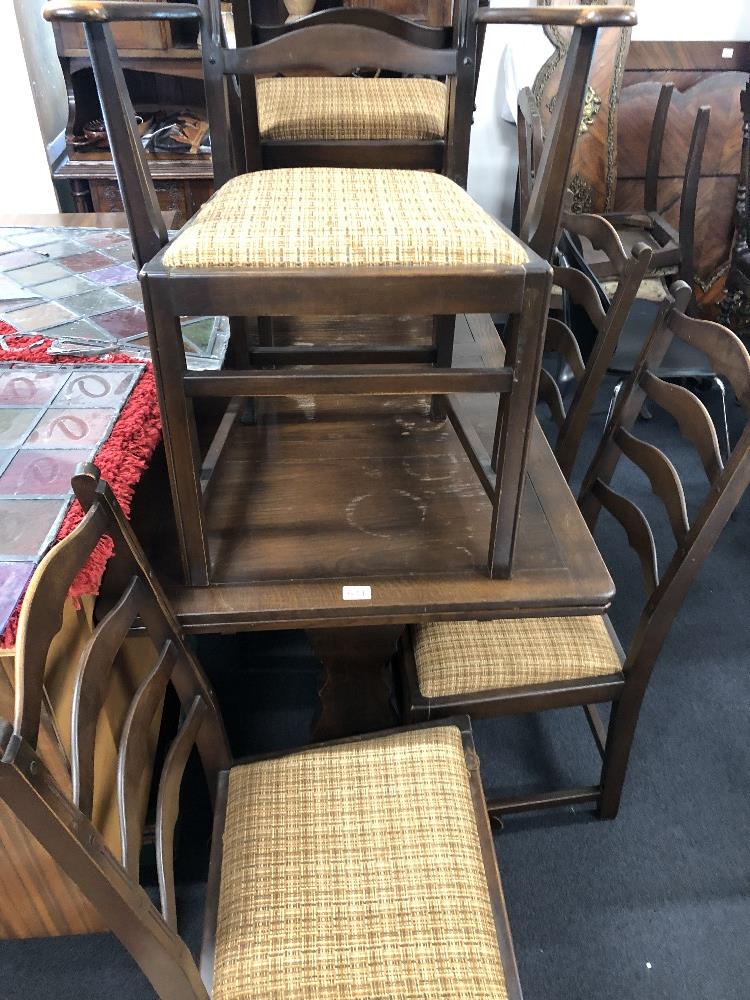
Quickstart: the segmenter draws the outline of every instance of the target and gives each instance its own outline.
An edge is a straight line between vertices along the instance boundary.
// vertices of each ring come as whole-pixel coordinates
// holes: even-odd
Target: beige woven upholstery
[[[614,674],[621,670],[621,661],[601,616],[514,619],[482,622],[474,621],[433,623],[415,628],[414,651],[420,690],[423,696],[430,698],[467,694],[477,691],[517,687]]]
[[[504,1000],[506,992],[460,734],[455,726],[442,727],[393,735],[236,767],[230,773],[214,972],[213,1000],[491,1000]]]
[[[341,77],[278,77],[258,80],[256,86],[259,130],[262,139],[296,141],[366,140],[441,140],[445,134],[447,89],[444,83],[429,79],[396,79]]]
[[[418,171],[322,168],[285,168],[240,175],[223,185],[168,247],[163,259],[167,268],[236,268],[271,269],[331,267],[337,268],[427,266],[473,267],[522,264],[528,259],[524,245],[483,211],[461,187],[442,175]]]

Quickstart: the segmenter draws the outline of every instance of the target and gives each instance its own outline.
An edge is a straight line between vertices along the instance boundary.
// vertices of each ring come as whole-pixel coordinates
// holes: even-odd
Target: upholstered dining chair
[[[724,465],[713,423],[700,399],[684,387],[663,381],[657,373],[673,338],[706,353],[715,369],[730,382],[746,416],[750,417],[750,355],[734,333],[717,324],[689,317],[669,303],[664,303],[653,333],[623,389],[583,483],[578,503],[593,533],[602,507],[619,521],[640,561],[648,596],[632,641],[625,655],[607,617],[529,618],[487,622],[437,622],[407,630],[401,649],[406,719],[433,719],[459,710],[475,717],[526,713],[571,706],[583,706],[603,762],[599,783],[586,787],[515,796],[488,802],[493,815],[564,805],[594,802],[602,819],[616,817],[642,700],[659,653],[687,592],[750,481],[750,419]],[[636,421],[646,399],[674,416],[683,437],[694,446],[708,480],[708,490],[690,524],[683,486],[674,465],[661,449],[633,434]],[[613,487],[613,477],[622,456],[644,473],[665,509],[677,547],[660,576],[652,528],[640,507]],[[603,724],[597,705],[612,703],[608,726]],[[683,301],[688,287],[677,281],[671,291]]]
[[[455,0],[451,24],[424,24],[406,16],[391,16],[373,7],[332,7],[286,23],[268,23],[250,0],[234,0],[233,7],[237,47],[254,46],[316,24],[348,24],[385,30],[395,38],[433,49],[460,49],[461,73],[447,77],[362,73],[375,67],[357,67],[357,76],[280,75],[240,81],[241,95],[250,115],[257,108],[258,140],[247,153],[252,163],[260,150],[262,166],[338,166],[430,169],[444,173],[465,188],[468,162],[469,139],[484,29],[472,21],[470,0]],[[478,7],[488,7],[488,0],[479,0]]]
[[[557,105],[528,211],[527,243],[522,243],[484,212],[459,185],[446,176],[419,171],[364,169],[289,168],[238,173],[245,139],[227,125],[238,113],[233,77],[315,66],[337,74],[364,65],[452,77],[467,73],[460,49],[429,49],[370,26],[314,23],[251,48],[229,49],[223,43],[218,0],[199,0],[198,5],[90,0],[53,1],[44,8],[46,18],[83,22],[123,198],[135,241],[161,407],[164,437],[185,579],[191,587],[211,584],[211,559],[204,502],[222,451],[231,440],[231,410],[204,455],[199,451],[194,399],[337,394],[443,395],[461,391],[501,393],[492,455],[477,454],[473,434],[456,429],[493,504],[487,567],[491,575],[510,575],[552,272],[547,263],[557,232],[574,140],[598,27],[635,23],[632,9],[598,7],[477,10],[476,0],[467,6],[465,24],[566,23],[574,27]],[[327,356],[324,350],[303,371],[227,370],[205,373],[187,371],[179,324],[180,315],[274,316],[451,315],[467,311],[508,313],[506,366],[499,370],[450,369],[450,356],[398,356],[397,361],[428,360],[435,367],[418,370],[392,364],[385,370],[338,369],[334,375],[325,365],[395,359],[377,349]],[[169,245],[133,120],[133,111],[108,25],[115,20],[198,18],[217,192]],[[304,365],[311,355],[295,347],[252,352],[255,364]],[[257,117],[243,122],[245,133],[257,134]]]
[[[577,268],[559,265],[553,268],[554,285],[562,292],[565,304],[564,319],[549,315],[545,338],[545,353],[558,356],[568,367],[575,381],[575,389],[567,409],[558,383],[550,371],[542,367],[538,398],[547,405],[557,429],[553,450],[564,476],[570,481],[583,435],[602,381],[605,376],[651,258],[651,249],[644,243],[634,245],[630,254],[626,253],[613,227],[600,216],[566,213],[562,221],[566,232],[587,236],[589,243],[607,256],[613,274],[617,275],[615,292],[604,307],[594,282]],[[585,364],[570,314],[573,306],[582,311],[595,331],[593,343]]]
[[[162,1000],[292,1000],[299,997],[415,997],[522,1000],[515,959],[469,723],[464,718],[406,728],[246,761],[232,761],[222,718],[208,679],[183,639],[179,625],[112,493],[93,466],[78,467],[72,486],[87,514],[76,530],[47,554],[34,574],[22,610],[17,648],[14,722],[0,720],[0,801],[45,849],[138,964]],[[60,625],[66,592],[77,571],[104,534],[113,540],[123,582],[121,598],[98,624],[77,665],[71,713],[71,778],[67,788],[49,771],[36,748],[43,703],[45,651]],[[194,746],[200,754],[214,815],[200,970],[178,932],[173,846],[185,766]],[[133,694],[109,774],[93,768],[103,696],[114,675],[116,652],[137,619],[152,642],[152,667]],[[155,837],[159,895],[158,909],[139,883],[145,732],[170,687],[181,704],[181,721],[156,774]],[[118,803],[120,850],[110,850],[92,812],[94,778],[107,783]]]
[[[470,130],[486,25],[473,24],[473,0],[455,0],[451,24],[421,23],[405,16],[396,17],[375,8],[363,6],[331,7],[298,19],[278,23],[279,17],[269,19],[267,3],[234,0],[232,7],[237,47],[260,44],[316,24],[343,24],[383,30],[393,37],[429,49],[456,49],[462,71],[446,78],[361,72],[369,67],[356,67],[356,74],[335,76],[303,73],[238,78],[244,120],[257,120],[257,128],[245,130],[245,165],[267,168],[305,166],[429,169],[443,173],[465,188],[467,181]],[[434,316],[432,342],[437,356],[444,357],[451,353],[455,330],[455,316]],[[259,317],[258,328],[260,344],[270,348],[274,343],[274,323],[270,317]],[[448,411],[440,397],[433,398],[432,415],[443,420]],[[487,7],[490,0],[478,0],[478,7]]]

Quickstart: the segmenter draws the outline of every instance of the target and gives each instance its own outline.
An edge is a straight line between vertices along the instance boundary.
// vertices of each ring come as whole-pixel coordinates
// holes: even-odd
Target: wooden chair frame
[[[337,166],[426,169],[444,173],[462,186],[466,186],[470,131],[479,66],[483,28],[479,29],[474,20],[475,9],[488,5],[488,0],[455,0],[451,26],[422,25],[405,16],[397,17],[376,9],[346,7],[325,9],[289,23],[269,25],[251,22],[249,0],[233,0],[235,30],[238,48],[259,45],[314,24],[332,24],[351,25],[385,31],[397,39],[430,50],[455,50],[458,54],[456,72],[447,76],[448,90],[445,138],[432,140],[259,140],[246,147],[246,162],[255,163],[259,149],[263,168],[283,166]],[[253,81],[242,78],[239,83],[245,120],[254,122],[253,135],[257,134],[257,110]]]
[[[662,273],[669,271],[692,287],[694,279],[694,249],[696,204],[704,150],[710,116],[710,107],[702,106],[698,111],[691,136],[681,196],[678,231],[659,213],[657,201],[659,172],[665,130],[674,84],[668,83],[661,88],[650,136],[644,186],[644,212],[608,212],[601,215],[617,231],[636,228],[642,231],[644,241],[653,240],[652,258],[648,273]],[[524,88],[518,96],[518,136],[519,158],[518,193],[519,219],[524,219],[541,158],[544,140],[541,118],[531,88]],[[586,261],[593,274],[600,280],[616,279],[617,273],[606,257]]]
[[[710,116],[710,107],[702,105],[697,113],[691,136],[680,201],[679,223],[677,231],[658,210],[658,182],[664,136],[674,85],[668,82],[661,87],[650,136],[645,176],[643,213],[609,212],[604,216],[616,229],[635,228],[642,230],[645,238],[649,237],[656,243],[649,271],[661,273],[668,271],[692,287],[695,276],[694,243],[695,239],[695,213],[704,151]],[[592,261],[590,265],[595,275],[602,280],[612,277],[604,262]]]
[[[618,343],[621,332],[651,259],[652,251],[645,243],[635,244],[629,256],[625,251],[613,227],[600,216],[568,213],[563,220],[565,230],[587,237],[594,247],[606,253],[613,273],[617,275],[618,287],[607,308],[603,308],[596,285],[578,269],[566,266],[553,267],[553,281],[571,301],[583,309],[598,332],[588,361],[584,364],[577,338],[570,326],[560,319],[548,317],[544,351],[558,353],[570,367],[577,381],[574,395],[566,412],[558,383],[544,367],[540,374],[539,400],[546,403],[558,428],[558,433],[553,450],[565,478],[570,481],[580,445],[595,399]]]
[[[173,614],[118,503],[94,466],[79,466],[73,481],[75,493],[88,513],[75,531],[48,553],[33,576],[22,611],[16,665],[15,723],[0,719],[0,798],[85,896],[140,967],[162,1000],[206,1000],[211,993],[228,780],[233,763],[219,710],[206,676],[186,645]],[[72,711],[73,755],[73,800],[62,790],[37,753],[36,744],[43,697],[43,672],[47,649],[62,620],[62,609],[71,580],[104,534],[114,539],[123,596],[96,627],[78,664]],[[155,665],[134,694],[120,741],[116,788],[120,817],[121,849],[116,858],[92,821],[93,757],[97,721],[116,653],[137,617],[154,643]],[[180,784],[192,745],[198,746],[215,812],[200,972],[177,930],[173,860],[173,836],[179,810]],[[156,908],[138,882],[142,818],[136,811],[146,743],[144,734],[170,682],[182,705],[182,721],[166,755],[158,785],[155,840],[161,909]],[[469,719],[450,720],[461,732],[483,861],[509,998],[522,1000],[517,969]],[[356,737],[320,747],[372,738]]]
[[[158,391],[183,570],[188,585],[202,587],[212,583],[204,499],[239,405],[230,404],[202,465],[193,402],[198,397],[248,398],[302,394],[448,394],[462,392],[499,392],[501,397],[492,456],[484,451],[475,432],[452,410],[451,421],[493,506],[488,555],[488,573],[507,577],[511,573],[551,276],[548,261],[555,243],[577,124],[599,27],[635,22],[630,8],[481,9],[475,13],[474,23],[566,23],[574,27],[556,111],[529,206],[529,261],[523,266],[471,269],[460,268],[318,269],[294,270],[210,269],[170,271],[161,263],[167,239],[133,119],[132,107],[110,30],[111,21],[186,18],[199,19],[215,175],[219,184],[230,178],[245,154],[237,129],[228,130],[238,113],[232,77],[311,65],[338,74],[375,60],[384,68],[448,76],[461,73],[458,49],[427,49],[369,26],[318,23],[246,49],[226,49],[216,0],[200,0],[198,5],[97,0],[54,1],[44,9],[47,19],[83,22],[125,206],[136,246]],[[180,315],[247,316],[250,302],[254,316],[386,314],[451,316],[464,312],[508,312],[506,367],[497,370],[449,369],[450,358],[428,354],[439,369],[364,373],[349,368],[332,375],[326,366],[384,359],[373,351],[317,352],[318,367],[299,374],[253,369],[187,372],[179,320]],[[265,348],[288,364],[310,364],[310,355],[295,348]],[[397,353],[389,361],[427,360]],[[254,352],[251,360],[268,364],[272,359]]]
[[[602,819],[616,817],[640,708],[655,663],[671,626],[692,583],[750,483],[750,355],[732,331],[708,321],[690,318],[668,301],[662,307],[653,332],[623,390],[585,477],[578,502],[593,534],[602,506],[622,524],[629,543],[639,556],[648,597],[627,654],[623,652],[608,618],[606,624],[623,664],[620,673],[586,679],[428,699],[420,694],[411,632],[402,639],[401,658],[406,717],[415,720],[459,712],[478,717],[518,714],[571,706],[583,707],[603,763],[598,785],[498,799],[487,802],[490,813],[497,816],[549,807],[594,802]],[[729,381],[749,420],[724,465],[713,422],[702,403],[688,389],[663,381],[657,374],[666,351],[675,336],[707,354],[718,372]],[[701,458],[710,488],[691,526],[688,519],[683,488],[676,470],[663,451],[633,435],[633,427],[647,398],[673,415]],[[677,547],[663,575],[659,576],[654,536],[645,515],[637,505],[611,488],[611,480],[622,454],[641,468],[667,512]],[[605,728],[596,706],[604,702],[612,702],[609,725]],[[672,296],[684,302],[688,287],[679,281],[672,286]]]

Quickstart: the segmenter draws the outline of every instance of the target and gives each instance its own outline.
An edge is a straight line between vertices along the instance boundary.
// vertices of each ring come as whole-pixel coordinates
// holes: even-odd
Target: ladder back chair
[[[458,54],[458,73],[441,76],[413,76],[351,75],[337,76],[279,75],[239,81],[246,118],[255,122],[246,163],[260,162],[264,168],[283,166],[337,166],[429,169],[444,173],[465,188],[470,131],[479,66],[479,33],[473,17],[477,5],[469,0],[458,0],[453,6],[452,23],[444,26],[427,25],[373,8],[333,7],[284,24],[267,24],[252,16],[252,4],[245,0],[233,0],[234,22],[238,48],[258,45],[317,24],[351,25],[385,31],[389,36],[428,50],[454,49]],[[354,71],[381,69],[365,64]],[[478,6],[487,6],[488,0],[479,0]]]
[[[696,115],[685,164],[685,170],[680,199],[678,230],[668,222],[658,203],[659,170],[669,109],[675,85],[668,82],[661,87],[653,121],[648,149],[644,187],[643,213],[609,212],[604,216],[616,229],[625,247],[629,250],[635,242],[644,241],[654,251],[648,275],[663,275],[676,277],[693,287],[695,275],[694,251],[696,206],[704,151],[710,116],[710,107],[702,106]],[[613,276],[601,254],[584,246],[586,260],[597,277],[605,281]]]
[[[245,0],[234,0],[233,9],[237,47],[257,45],[317,24],[338,24],[370,28],[425,49],[455,49],[459,71],[445,77],[401,76],[361,75],[279,75],[238,79],[245,131],[245,169],[299,166],[403,168],[437,170],[466,188],[470,132],[485,26],[474,24],[475,0],[455,0],[451,25],[422,24],[369,7],[332,7],[285,23],[265,24],[267,5]],[[438,316],[433,319],[433,345],[436,359],[446,357],[452,349],[456,317]],[[274,345],[274,323],[269,317],[259,317],[258,328],[262,346]],[[447,411],[439,397],[433,398],[433,418],[444,419]],[[487,6],[490,0],[478,0],[478,7]]]
[[[575,390],[567,410],[557,381],[547,369],[541,369],[538,399],[547,405],[558,431],[553,450],[565,478],[570,481],[580,445],[597,394],[619,341],[620,335],[651,258],[651,249],[644,243],[635,244],[630,254],[626,253],[613,227],[600,216],[567,213],[562,222],[567,231],[586,236],[592,245],[606,254],[617,280],[617,289],[605,310],[595,284],[577,268],[556,265],[553,269],[553,283],[562,290],[568,307],[573,304],[583,311],[596,332],[592,349],[585,364],[571,320],[565,321],[554,316],[548,318],[545,339],[545,352],[557,354],[569,367],[576,381]]]
[[[492,455],[479,451],[473,429],[454,425],[493,507],[487,565],[490,575],[509,576],[511,571],[551,278],[549,259],[557,232],[575,135],[598,27],[634,23],[634,13],[626,8],[482,9],[472,19],[484,23],[566,23],[574,26],[556,111],[529,206],[528,245],[486,214],[451,178],[426,172],[367,169],[290,168],[235,174],[242,155],[242,136],[227,126],[233,117],[233,77],[311,66],[338,73],[369,63],[396,70],[451,76],[461,73],[458,49],[426,49],[377,29],[351,24],[313,24],[248,49],[225,48],[217,0],[201,0],[194,5],[94,0],[53,1],[44,8],[47,19],[83,22],[125,206],[137,246],[184,574],[188,586],[210,586],[212,559],[206,527],[206,503],[238,406],[232,402],[202,463],[193,402],[199,397],[240,398],[341,394],[446,395],[457,391],[501,393]],[[506,365],[502,369],[434,370],[397,367],[369,372],[344,367],[332,374],[329,365],[383,359],[377,352],[317,353],[305,371],[224,370],[207,373],[187,371],[179,324],[180,315],[275,316],[452,315],[465,312],[508,312]],[[134,125],[133,112],[109,28],[113,21],[183,17],[199,20],[215,176],[220,189],[169,245]],[[310,363],[309,351],[270,349],[253,354],[256,362]],[[427,359],[449,369],[451,357],[435,358],[431,351]],[[411,351],[397,361],[420,361]]]
[[[497,799],[487,804],[495,815],[555,806],[594,802],[602,819],[616,817],[640,708],[656,660],[686,594],[750,482],[750,355],[734,333],[717,324],[689,317],[667,301],[662,308],[654,330],[622,392],[583,483],[579,503],[590,530],[594,531],[602,507],[619,521],[639,557],[648,597],[626,656],[607,617],[532,618],[503,621],[435,623],[408,629],[400,649],[407,715],[410,719],[436,718],[459,710],[475,717],[524,713],[570,706],[583,706],[603,762],[598,785]],[[748,419],[725,465],[722,460],[713,423],[701,401],[686,388],[663,381],[657,373],[673,337],[707,353],[716,369],[729,381]],[[636,421],[646,399],[673,415],[682,436],[697,450],[709,487],[691,524],[688,519],[684,489],[675,466],[661,449],[633,434]],[[613,475],[622,456],[645,473],[653,492],[665,507],[677,547],[660,577],[653,531],[641,507],[611,487]],[[608,727],[603,724],[596,704],[612,702]],[[688,288],[678,281],[671,291],[683,301]]]
[[[32,578],[21,616],[14,723],[0,719],[0,799],[82,892],[142,970],[161,999],[182,1000],[368,996],[522,1000],[510,932],[468,718],[376,734],[244,762],[232,762],[220,713],[202,668],[185,645],[177,623],[114,496],[93,466],[82,466],[73,478],[74,489],[87,514],[77,529],[48,553]],[[66,795],[35,750],[43,693],[43,654],[58,624],[71,579],[104,533],[113,538],[124,585],[121,598],[101,620],[79,662],[73,706],[73,796]],[[198,747],[215,810],[200,970],[178,932],[172,843],[186,762],[194,744]],[[111,774],[103,774],[118,798],[122,841],[119,852],[110,851],[91,816],[92,761],[98,716],[117,650],[137,617],[153,642],[154,667],[134,693]],[[156,848],[160,905],[157,909],[139,883],[139,817],[134,814],[134,790],[142,779],[144,731],[171,682],[182,705],[181,721],[157,779]]]

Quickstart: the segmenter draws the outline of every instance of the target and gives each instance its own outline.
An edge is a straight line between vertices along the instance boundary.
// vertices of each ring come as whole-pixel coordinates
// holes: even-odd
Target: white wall
[[[502,88],[501,67],[509,33],[528,30],[542,34],[542,29],[498,26],[488,26],[477,96],[477,107],[472,137],[468,178],[468,189],[485,209],[506,223],[510,221],[517,168],[516,131],[514,126],[501,120],[499,112]],[[639,23],[633,30],[633,40],[750,40],[750,0],[656,0],[635,0]],[[491,0],[491,6],[528,6],[531,0]],[[544,62],[543,56],[538,62],[539,68]]]
[[[9,0],[0,0],[0,93],[2,97],[4,144],[0,167],[0,213],[37,213],[58,212],[58,205],[50,175],[45,143],[41,131],[14,6]]]

